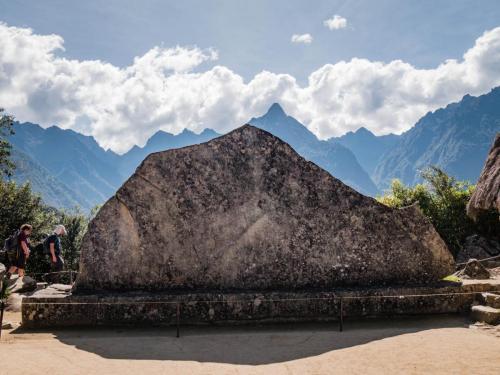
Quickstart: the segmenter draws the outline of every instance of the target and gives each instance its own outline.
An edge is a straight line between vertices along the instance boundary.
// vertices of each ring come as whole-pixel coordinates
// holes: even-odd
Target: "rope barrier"
[[[496,255],[491,257],[478,260],[476,261],[481,262],[495,259],[500,258],[500,255]],[[456,266],[460,266],[465,265],[469,262],[464,262],[460,263],[457,263]]]

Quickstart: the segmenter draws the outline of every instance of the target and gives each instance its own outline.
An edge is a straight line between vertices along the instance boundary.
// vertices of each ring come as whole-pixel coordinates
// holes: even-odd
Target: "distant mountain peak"
[[[268,110],[265,116],[286,116],[286,114],[281,105],[276,102],[271,105],[271,106]]]
[[[153,140],[160,140],[165,138],[166,137],[171,137],[174,135],[170,133],[162,130],[159,130],[153,134],[148,140],[147,142],[149,142]]]
[[[215,131],[214,130],[209,128],[205,128],[200,134],[200,135],[209,136],[207,135],[214,136],[219,136],[220,134]]]
[[[319,140],[306,126],[291,116],[287,115],[278,103],[274,103],[265,115],[250,120],[249,124],[266,131],[281,139],[295,149],[299,154],[323,168],[336,177],[340,179],[366,194],[376,195],[377,189],[366,172],[359,164],[354,154],[347,148],[342,145]]]
[[[185,135],[191,135],[195,134],[194,132],[187,128],[184,128],[180,134]]]
[[[167,132],[162,130],[159,130],[155,132],[152,137],[159,135],[160,135],[171,134]]]
[[[361,127],[359,128],[353,133],[358,134],[363,134],[375,136],[373,135],[375,134],[368,129],[364,127]]]

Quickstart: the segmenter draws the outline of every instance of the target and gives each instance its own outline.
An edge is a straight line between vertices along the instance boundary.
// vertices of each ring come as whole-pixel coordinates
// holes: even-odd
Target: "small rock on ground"
[[[4,321],[2,324],[2,329],[13,329],[14,327],[13,323],[12,323],[8,321]]]
[[[489,279],[491,275],[489,271],[476,259],[470,259],[462,270],[457,273],[458,277],[464,277],[472,279]]]

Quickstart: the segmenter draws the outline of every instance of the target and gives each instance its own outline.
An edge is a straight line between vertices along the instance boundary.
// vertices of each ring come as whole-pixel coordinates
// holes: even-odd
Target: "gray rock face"
[[[246,125],[226,135],[203,144],[151,154],[144,160],[135,173],[103,207],[92,221],[82,243],[80,269],[74,292],[105,290],[291,290],[303,288],[330,288],[340,286],[373,286],[391,284],[409,284],[432,283],[454,271],[454,261],[444,242],[416,206],[398,210],[389,208],[353,190],[314,164],[303,159],[290,146],[265,131]]]
[[[500,254],[500,243],[494,239],[490,239],[477,235],[472,235],[467,237],[464,244],[462,248],[457,255],[456,261],[460,263],[466,262],[470,259],[474,258],[479,260],[496,256]]]
[[[475,190],[467,206],[467,214],[475,220],[482,212],[496,209],[500,214],[500,133],[498,133],[496,137],[480,176]]]

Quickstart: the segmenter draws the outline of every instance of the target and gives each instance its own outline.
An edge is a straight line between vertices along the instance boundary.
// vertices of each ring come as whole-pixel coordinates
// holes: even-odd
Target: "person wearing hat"
[[[51,272],[55,273],[63,271],[64,267],[64,260],[62,256],[62,249],[61,242],[60,238],[66,234],[66,228],[62,225],[57,225],[54,229],[53,233],[45,240],[49,251],[49,255],[51,263]],[[53,274],[51,278],[54,282],[59,279],[58,274]]]

